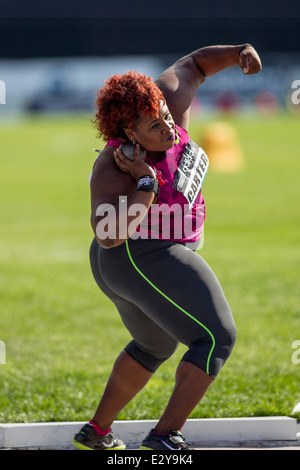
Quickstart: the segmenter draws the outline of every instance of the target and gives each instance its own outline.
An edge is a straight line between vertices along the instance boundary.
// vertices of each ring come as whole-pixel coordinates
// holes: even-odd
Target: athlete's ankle
[[[110,427],[108,430],[104,430],[100,428],[100,427],[95,421],[91,420],[90,419],[89,424],[93,426],[94,430],[98,436],[104,436],[110,433],[111,429]]]
[[[156,435],[161,435],[159,436],[163,435],[167,435],[171,432],[163,431],[165,432],[159,432],[155,429],[153,429],[153,433]]]

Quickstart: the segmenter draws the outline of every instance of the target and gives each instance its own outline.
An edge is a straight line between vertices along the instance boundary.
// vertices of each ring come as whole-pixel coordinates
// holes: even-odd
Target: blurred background
[[[252,43],[261,55],[265,72],[245,81],[237,67],[212,78],[199,91],[196,107],[237,110],[255,107],[261,111],[277,112],[280,108],[290,107],[291,83],[300,77],[299,43],[298,38],[300,27],[300,5],[296,0],[273,1],[271,8],[269,3],[255,0],[246,3],[235,0],[202,2],[195,0],[187,0],[184,4],[178,0],[142,2],[135,0],[126,3],[119,0],[86,0],[44,1],[32,0],[0,0],[0,79],[6,83],[6,106],[0,106],[0,119],[6,119],[21,112],[93,111],[95,92],[109,75],[132,69],[137,69],[155,77],[163,68],[182,55],[200,47],[216,44],[233,44]]]

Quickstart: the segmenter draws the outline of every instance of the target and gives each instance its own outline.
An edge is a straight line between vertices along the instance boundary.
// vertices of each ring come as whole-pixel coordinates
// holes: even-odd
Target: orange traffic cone
[[[208,157],[210,169],[217,171],[230,172],[240,171],[245,165],[245,161],[239,142],[237,134],[233,126],[228,123],[222,122],[215,122],[208,125],[202,134],[201,145]]]

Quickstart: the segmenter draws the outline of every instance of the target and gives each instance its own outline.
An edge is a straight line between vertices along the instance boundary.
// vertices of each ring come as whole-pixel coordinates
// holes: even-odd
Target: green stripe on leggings
[[[209,329],[198,320],[185,310],[177,304],[165,294],[146,277],[140,270],[136,265],[131,255],[129,247],[128,240],[126,240],[125,245],[126,243],[126,248],[128,256],[132,264],[135,269],[145,280],[148,283],[161,295],[171,303],[177,308],[197,323],[204,329],[208,332],[212,340],[212,347],[208,356],[206,368],[206,373],[209,374],[209,364],[212,353],[215,346],[215,340],[213,335]]]

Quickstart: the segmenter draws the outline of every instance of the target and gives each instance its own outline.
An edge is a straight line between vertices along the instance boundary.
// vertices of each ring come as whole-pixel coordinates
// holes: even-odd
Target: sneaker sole
[[[80,443],[73,439],[72,442],[73,446],[80,450],[95,450]],[[100,449],[98,450],[124,450],[126,449],[126,445],[124,443],[124,445],[113,447],[106,448]]]

